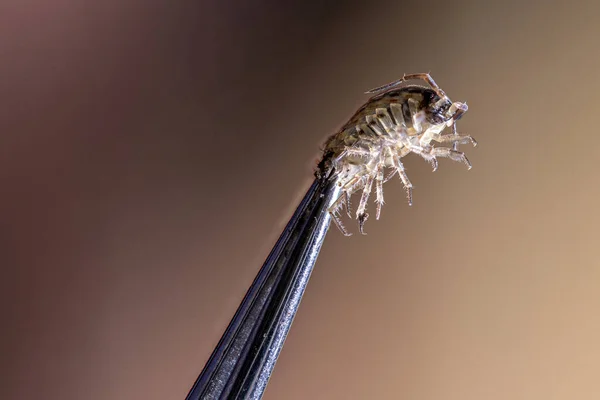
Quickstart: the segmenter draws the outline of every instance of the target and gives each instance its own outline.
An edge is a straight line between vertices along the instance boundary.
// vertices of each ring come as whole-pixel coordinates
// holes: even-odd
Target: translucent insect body
[[[437,157],[446,157],[466,164],[470,170],[471,165],[463,152],[458,151],[458,144],[472,143],[476,147],[476,142],[471,136],[459,134],[456,129],[456,121],[469,109],[465,103],[452,102],[444,92],[434,81],[428,73],[406,75],[401,79],[366,92],[373,95],[337,133],[327,139],[324,149],[324,155],[317,172],[318,176],[334,176],[342,190],[342,194],[329,209],[333,220],[344,235],[350,236],[340,220],[340,210],[345,207],[347,214],[351,217],[350,199],[353,194],[362,190],[360,200],[356,212],[360,232],[364,235],[364,224],[368,217],[366,210],[367,202],[374,185],[375,189],[376,219],[380,217],[381,207],[384,201],[382,185],[397,174],[405,187],[409,205],[412,205],[412,186],[400,159],[410,153],[416,153],[432,164],[434,172],[438,166]],[[425,80],[429,87],[417,85],[403,85],[407,80]],[[443,144],[452,144],[452,148],[444,147],[434,147],[432,142]],[[451,133],[443,134],[445,128],[451,128]]]

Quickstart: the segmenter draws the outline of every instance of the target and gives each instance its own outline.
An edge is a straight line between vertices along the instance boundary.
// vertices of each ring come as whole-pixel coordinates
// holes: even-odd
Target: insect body
[[[332,205],[329,210],[335,223],[345,236],[349,236],[340,219],[339,212],[344,205],[350,217],[350,196],[362,189],[362,193],[356,213],[360,231],[364,235],[364,224],[368,217],[366,210],[367,201],[374,185],[376,194],[376,219],[379,219],[383,198],[382,185],[397,173],[406,190],[409,204],[412,205],[412,186],[400,159],[410,153],[416,153],[432,164],[434,172],[438,166],[437,157],[446,157],[466,164],[470,170],[471,165],[464,153],[458,151],[458,144],[471,143],[475,146],[476,142],[471,136],[457,134],[456,121],[469,109],[465,103],[452,102],[433,80],[429,74],[410,74],[399,80],[367,92],[374,94],[337,133],[328,138],[325,144],[324,156],[319,165],[318,176],[335,176],[337,183],[341,188],[341,195]],[[400,85],[407,80],[420,79],[428,83],[429,87],[417,85]],[[453,144],[452,148],[444,147],[433,147],[432,142]],[[452,133],[442,134],[446,128],[452,128]],[[386,175],[386,169],[391,170]]]

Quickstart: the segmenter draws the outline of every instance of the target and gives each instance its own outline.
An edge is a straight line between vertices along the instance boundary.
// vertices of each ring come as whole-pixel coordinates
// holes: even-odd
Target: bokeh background
[[[436,174],[419,156],[407,156],[405,164],[415,187],[413,208],[407,206],[399,179],[386,183],[382,220],[366,222],[367,236],[345,237],[331,229],[300,309],[264,397],[268,399],[560,400],[597,398],[600,394],[600,194],[598,161],[600,146],[600,2],[373,1],[369,2],[113,0],[10,0],[0,3],[0,293],[2,297],[0,398],[7,399],[184,399],[287,220],[310,183],[321,145],[366,99],[362,92],[411,72],[429,72],[454,100],[467,101],[470,108],[458,127],[478,140],[479,148],[465,147],[474,169],[443,159]]]

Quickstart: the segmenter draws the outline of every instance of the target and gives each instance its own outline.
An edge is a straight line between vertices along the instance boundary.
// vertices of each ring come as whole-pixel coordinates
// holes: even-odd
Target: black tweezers
[[[330,224],[330,216],[327,209],[340,193],[334,179],[316,178],[290,220],[253,282],[226,330],[188,395],[186,400],[241,399],[261,399],[298,308]]]

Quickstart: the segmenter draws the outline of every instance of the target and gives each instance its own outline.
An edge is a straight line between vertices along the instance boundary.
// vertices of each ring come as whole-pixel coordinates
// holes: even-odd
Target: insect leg
[[[364,224],[368,217],[368,214],[365,213],[366,205],[371,191],[374,178],[373,175],[369,175],[366,179],[361,198],[356,214],[356,216],[359,222],[359,227],[360,233],[364,235]]]
[[[451,110],[454,109],[454,112],[450,121],[452,122],[452,131],[454,135],[458,136],[457,127],[456,123],[468,109],[467,103],[455,102],[451,105]],[[458,152],[458,142],[453,142],[453,150]],[[473,141],[474,147],[477,143]]]
[[[396,173],[398,172],[396,168],[392,169],[390,173],[384,178],[383,183],[385,183],[395,176]]]
[[[351,198],[352,194],[358,190],[357,187],[360,182],[361,178],[358,176],[353,177],[342,189],[345,197],[346,211],[348,216],[352,219],[351,210]]]
[[[346,198],[345,202],[346,204],[346,209],[347,215],[351,218],[352,218],[351,213],[351,195],[349,191],[344,192],[344,194]]]
[[[436,154],[433,154],[431,149],[428,151],[419,146],[411,145],[410,148],[411,151],[419,155],[427,161],[431,163],[432,164],[433,172],[437,171],[438,167],[438,162],[436,158]]]
[[[477,146],[476,140],[469,135],[459,135],[457,132],[452,134],[441,135],[436,137],[434,135],[433,140],[439,143],[443,143],[464,144],[471,143],[474,147]],[[455,151],[457,150],[452,149]]]
[[[344,236],[351,236],[352,234],[347,231],[344,226],[338,213],[339,209],[343,204],[344,198],[343,193],[329,208],[328,210],[335,224]]]
[[[457,128],[456,121],[454,121],[452,125],[452,132],[454,137],[455,135],[455,138],[458,138],[459,134],[457,130]],[[452,147],[454,151],[458,151],[458,144],[460,144],[456,141],[454,142]],[[472,145],[476,146],[476,142]],[[441,141],[440,143],[442,143]]]
[[[376,201],[375,199],[376,207],[376,219],[379,220],[382,205],[384,204],[383,191],[384,167],[384,161],[382,157],[377,167],[377,172],[375,180],[376,190]]]
[[[407,197],[409,205],[412,205],[412,192],[413,186],[408,177],[406,173],[403,165],[399,157],[393,157],[394,166],[404,186],[407,193]]]
[[[357,173],[355,176],[344,184],[341,189],[342,193],[329,208],[328,210],[335,224],[342,233],[346,236],[351,236],[352,234],[347,231],[344,226],[338,213],[340,208],[345,204],[347,213],[351,218],[350,211],[350,198],[353,193],[360,189],[364,175]]]
[[[458,162],[462,162],[467,165],[468,169],[473,168],[471,164],[464,153],[462,152],[455,151],[452,149],[441,147],[437,148],[431,148],[430,154],[435,157],[446,157]]]

